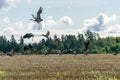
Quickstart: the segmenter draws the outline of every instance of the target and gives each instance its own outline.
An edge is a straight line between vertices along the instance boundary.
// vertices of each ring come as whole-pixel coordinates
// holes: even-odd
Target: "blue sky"
[[[78,32],[81,33],[86,30],[89,29],[94,32],[98,32],[102,37],[104,33],[105,34],[107,34],[103,36],[107,36],[112,35],[112,36],[119,35],[120,33],[120,18],[119,20],[120,12],[120,8],[119,6],[120,0],[0,0],[0,24],[1,34],[10,34],[23,35],[23,34],[28,32],[32,32],[36,34],[40,34],[44,33],[48,30],[52,31],[51,32],[51,34],[59,34],[57,35],[66,34],[77,34]],[[42,17],[44,21],[41,23],[43,28],[42,30],[33,30],[34,24],[36,24],[31,21],[28,19],[32,18],[31,14],[36,14],[36,13],[40,6],[44,7],[43,8],[43,12],[41,16]]]

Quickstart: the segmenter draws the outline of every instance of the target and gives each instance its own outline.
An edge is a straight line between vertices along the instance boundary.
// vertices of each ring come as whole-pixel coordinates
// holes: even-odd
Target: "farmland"
[[[86,56],[84,55],[72,55],[67,54],[63,55],[47,55],[49,56],[41,55],[16,55],[11,57],[9,56],[0,56],[0,80],[120,80],[120,55],[117,55],[115,56],[111,54],[90,54]]]

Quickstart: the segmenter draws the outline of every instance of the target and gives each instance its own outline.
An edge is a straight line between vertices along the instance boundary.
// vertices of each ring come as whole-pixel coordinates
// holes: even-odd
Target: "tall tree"
[[[19,48],[19,52],[23,53],[24,41],[23,37],[21,35],[20,39]]]
[[[17,53],[19,51],[19,47],[14,37],[14,35],[12,35],[10,41],[10,48],[15,50]]]

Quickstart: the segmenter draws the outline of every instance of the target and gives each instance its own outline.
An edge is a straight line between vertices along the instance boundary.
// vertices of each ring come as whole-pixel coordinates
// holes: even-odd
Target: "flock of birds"
[[[37,24],[40,24],[43,20],[42,18],[41,20],[41,15],[43,8],[41,6],[38,11],[36,16],[35,17],[33,13],[32,16],[33,19],[29,19],[35,22],[37,22]],[[23,39],[28,39],[32,38],[32,42],[35,35],[32,33],[25,33],[27,34],[23,35]],[[39,35],[44,37],[47,38],[48,38],[50,34],[50,30],[49,32],[48,30],[46,34]],[[33,48],[33,46],[31,44],[27,46],[24,46],[23,50],[24,49],[25,50]],[[55,42],[56,42],[56,41],[55,40]]]
[[[31,20],[38,23],[38,24],[42,23],[40,22],[44,20],[42,18],[41,20],[41,15],[43,8],[41,6],[38,11],[36,16],[35,17],[33,13],[32,16],[33,19],[29,19]],[[32,39],[33,42],[34,34],[33,33],[27,33],[23,36],[23,40],[24,39],[28,38],[27,39],[33,38]],[[50,32],[48,30],[46,34],[39,35],[41,36],[45,36],[43,37],[48,38],[50,34]],[[86,56],[87,54],[87,52],[89,43],[86,43],[85,45],[85,49],[84,49]],[[31,45],[25,46],[24,45],[24,50],[30,49],[34,47],[30,44]],[[54,45],[59,46],[60,41],[57,39],[53,42]],[[68,50],[67,52],[74,52],[72,50]]]
[[[44,20],[41,18],[41,14],[43,9],[41,6],[38,11],[36,16],[35,17],[33,13],[32,16],[33,19],[29,19],[35,22],[37,22],[37,24],[39,24]],[[23,41],[24,39],[28,39],[32,38],[32,42],[35,35],[32,33],[25,33],[27,34],[23,35]],[[88,51],[89,41],[85,43],[84,48],[84,52],[86,56],[88,52]],[[26,46],[25,45],[23,49],[25,50],[30,49],[32,49],[34,47],[30,44]],[[57,38],[53,43],[53,45],[56,45],[56,47],[59,46],[60,42]],[[48,30],[46,34],[39,35],[44,37],[47,38],[48,38],[50,34],[50,33]],[[65,51],[65,53],[72,53],[76,54],[76,52],[75,51],[70,49],[70,50]],[[12,55],[8,53],[7,55],[12,56]],[[13,53],[13,49],[11,52]]]
[[[33,19],[29,19],[36,22],[38,23],[38,24],[42,22],[44,20],[42,19],[41,18],[41,14],[43,9],[44,8],[40,7],[35,18],[34,14],[32,14]],[[23,37],[23,39],[27,38],[28,39],[32,37],[34,37],[33,33],[26,33]],[[41,36],[43,36],[47,38],[48,38],[48,37],[50,33],[48,30],[46,34],[42,34]]]
[[[33,38],[32,39],[33,42],[34,34],[33,33],[27,33],[23,36],[23,40],[24,39],[28,38],[27,39]],[[50,33],[48,30],[46,34],[39,35],[42,36],[43,36],[47,38],[49,37]]]
[[[41,18],[41,14],[43,9],[44,8],[40,7],[35,18],[34,14],[32,14],[33,19],[29,19],[36,22],[39,24],[42,23],[40,22],[44,20],[42,19]],[[90,41],[88,41],[84,43],[84,49],[83,50],[85,55],[87,55],[89,51],[88,50],[88,46],[89,48]],[[32,39],[33,42],[34,34],[33,33],[27,33],[23,36],[23,40],[24,39],[28,38],[27,39],[33,38]],[[30,43],[28,46],[24,46],[23,50],[24,49],[25,50],[34,48],[33,47]],[[39,35],[41,36],[45,36],[43,37],[48,38],[50,34],[50,33],[48,30],[46,34]],[[58,44],[61,42],[57,39],[53,42],[54,45],[59,46]],[[71,50],[67,50],[66,53],[74,52],[75,55],[76,53],[76,52],[70,49]],[[7,54],[7,55],[12,56],[11,54]],[[10,52],[15,52],[13,50]],[[117,53],[113,54],[116,55],[117,55]]]
[[[40,22],[44,20],[42,19],[41,18],[41,14],[43,9],[44,8],[40,7],[35,18],[34,14],[32,14],[33,19],[29,19],[36,22],[39,23],[37,24],[42,23]],[[33,33],[26,33],[23,37],[23,39],[27,38],[28,39],[32,37],[34,37]],[[49,32],[48,30],[47,34],[44,35],[44,34],[41,36],[48,37],[49,36]]]

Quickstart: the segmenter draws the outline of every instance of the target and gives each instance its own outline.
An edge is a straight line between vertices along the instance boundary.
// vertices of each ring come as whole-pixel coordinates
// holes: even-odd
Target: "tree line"
[[[37,43],[28,44],[24,43],[24,40],[22,36],[20,38],[20,42],[18,43],[14,37],[14,35],[12,35],[10,40],[7,40],[6,36],[0,36],[0,51],[4,53],[5,54],[6,52],[10,52],[12,48],[16,53],[26,54],[30,54],[29,52],[31,52],[31,54],[40,54],[46,50],[50,50],[51,55],[52,54],[56,54],[56,51],[59,50],[63,51],[71,49],[71,50],[75,50],[77,54],[83,54],[84,52],[84,45],[88,40],[90,44],[89,43],[88,49],[90,54],[94,54],[109,53],[120,53],[120,37],[111,37],[101,38],[99,35],[99,34],[94,33],[89,30],[87,31],[83,34],[78,33],[77,37],[76,35],[63,35],[60,37],[59,37],[56,35],[55,34],[53,38],[50,37],[46,39],[43,39],[41,40]],[[28,45],[32,45],[33,47],[31,51],[31,49],[25,50],[23,48]]]

